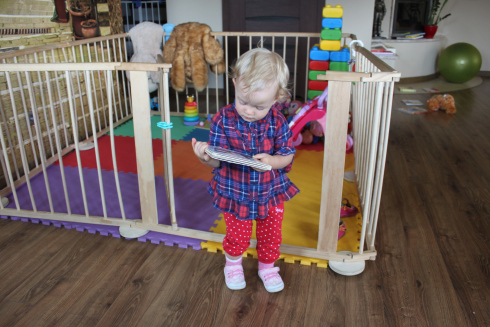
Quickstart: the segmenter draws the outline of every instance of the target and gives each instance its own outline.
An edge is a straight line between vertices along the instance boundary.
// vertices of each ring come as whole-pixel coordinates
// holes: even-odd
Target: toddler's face
[[[241,84],[234,79],[233,80],[235,87],[235,95],[236,97],[235,106],[238,113],[246,122],[254,122],[263,119],[268,113],[272,106],[277,101],[276,95],[277,91],[276,87],[270,87],[251,93],[250,95],[245,92],[240,85]]]

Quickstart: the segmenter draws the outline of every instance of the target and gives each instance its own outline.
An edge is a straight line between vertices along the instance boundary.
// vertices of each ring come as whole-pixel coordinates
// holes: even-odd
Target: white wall
[[[450,0],[444,9],[443,13],[451,13],[451,16],[442,21],[439,25],[437,33],[443,34],[447,39],[445,46],[460,42],[464,42],[469,43],[478,48],[482,56],[482,71],[490,71],[490,38],[488,34],[490,31],[490,0]]]
[[[449,0],[442,12],[442,16],[451,13],[451,16],[440,22],[436,35],[444,36],[446,40],[443,46],[444,48],[452,44],[460,42],[466,42],[471,44],[478,48],[482,56],[482,71],[490,71],[490,45],[488,33],[490,30],[490,0]],[[390,22],[394,0],[385,0],[387,11],[386,15],[382,23],[382,36],[386,37],[390,37]]]
[[[223,31],[222,22],[222,4],[221,0],[166,0],[167,14],[167,22],[176,25],[188,22],[197,22],[209,25],[213,31]]]
[[[342,31],[345,33],[349,33],[356,34],[357,38],[363,42],[365,47],[369,49],[372,37],[372,29],[374,13],[374,6],[375,0],[337,0],[330,2],[333,5],[340,5],[344,8],[343,26]]]

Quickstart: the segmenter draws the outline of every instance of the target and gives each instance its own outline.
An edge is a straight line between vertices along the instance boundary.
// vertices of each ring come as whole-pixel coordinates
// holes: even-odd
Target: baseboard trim
[[[480,71],[478,74],[478,76],[483,77],[490,77],[490,71]]]
[[[434,74],[423,76],[412,77],[406,78],[401,78],[399,82],[399,83],[404,84],[416,83],[423,82],[435,79],[440,75],[438,73],[434,73]]]

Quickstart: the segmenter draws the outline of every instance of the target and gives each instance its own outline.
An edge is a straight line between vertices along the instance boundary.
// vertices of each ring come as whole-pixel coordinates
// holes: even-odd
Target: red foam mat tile
[[[123,172],[137,173],[135,142],[133,137],[119,136],[114,136],[115,147],[117,166],[118,171]],[[111,144],[109,135],[104,135],[97,139],[98,143],[101,169],[109,171],[110,170],[114,170],[112,156]],[[97,168],[95,148],[89,150],[81,151],[80,152],[81,163],[83,168],[93,169]],[[75,150],[63,156],[63,166],[77,167],[78,163]],[[153,161],[163,154],[163,144],[161,139],[152,139],[153,153]],[[59,165],[59,161],[57,161],[53,164]],[[172,144],[176,142],[173,140]]]

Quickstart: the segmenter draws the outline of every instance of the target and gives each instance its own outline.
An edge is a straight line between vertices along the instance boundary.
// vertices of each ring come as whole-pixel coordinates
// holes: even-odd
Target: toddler
[[[231,74],[235,88],[235,102],[221,109],[214,117],[211,125],[209,145],[230,149],[253,157],[257,160],[272,166],[272,170],[265,171],[213,159],[205,153],[208,143],[192,140],[193,151],[202,163],[213,168],[214,176],[207,189],[213,197],[213,203],[216,208],[223,211],[226,224],[226,235],[223,241],[226,263],[224,270],[226,285],[233,290],[243,289],[246,285],[242,264],[242,255],[250,245],[253,221],[256,221],[257,250],[259,263],[258,273],[268,292],[279,292],[285,287],[277,267],[273,265],[280,255],[279,248],[282,241],[281,229],[284,210],[284,202],[289,200],[300,191],[285,175],[291,170],[295,150],[292,144],[292,133],[285,118],[276,108],[277,102],[288,95],[287,86],[289,71],[286,64],[279,55],[264,48],[256,48],[243,54],[232,68]]]

